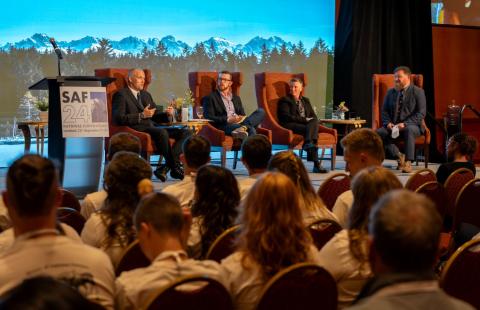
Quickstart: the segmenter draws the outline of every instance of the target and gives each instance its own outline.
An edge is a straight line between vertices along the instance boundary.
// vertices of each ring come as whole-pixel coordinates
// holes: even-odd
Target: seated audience
[[[101,249],[106,252],[111,259],[114,265],[118,262],[123,251],[135,238],[135,231],[133,227],[132,219],[134,211],[140,199],[137,189],[138,183],[145,178],[150,179],[152,175],[151,167],[145,160],[134,153],[121,151],[116,154],[106,168],[105,179],[105,187],[108,195],[103,207],[97,212],[92,214],[85,224],[81,237],[84,243]]]
[[[308,173],[303,164],[302,160],[291,151],[284,151],[276,154],[272,157],[268,165],[268,171],[278,171],[287,175],[297,188],[299,203],[305,223],[307,226],[320,219],[329,219],[337,221],[336,216],[331,211],[327,209],[320,197],[316,193],[309,178]]]
[[[272,153],[272,145],[266,136],[262,135],[254,135],[249,137],[243,142],[242,149],[242,157],[241,159],[247,170],[249,176],[238,180],[241,199],[244,199],[253,185],[261,174],[265,172]]]
[[[316,262],[317,251],[308,232],[305,227],[299,205],[299,198],[295,186],[288,177],[281,173],[273,172],[268,172],[258,179],[245,200],[240,220],[242,228],[238,241],[238,251],[223,260],[221,265],[227,288],[230,292],[236,309],[253,309],[258,302],[260,293],[269,279],[281,270],[293,264],[304,262]]]
[[[145,306],[145,302],[150,298],[152,293],[181,277],[199,274],[205,275],[220,280],[220,266],[215,262],[206,260],[200,261],[188,258],[187,254],[184,250],[182,237],[189,228],[178,202],[174,197],[163,193],[153,193],[144,197],[139,204],[135,213],[134,220],[140,246],[143,252],[151,262],[151,266],[136,269],[122,273],[116,280],[117,291],[116,296],[118,309],[138,309]]]
[[[352,178],[362,169],[371,166],[381,166],[384,159],[384,152],[382,140],[376,132],[370,129],[363,128],[354,131],[350,133],[341,140],[341,144],[344,150],[345,171],[350,173],[350,177]],[[332,209],[333,212],[338,219],[340,225],[345,228],[347,227],[348,216],[353,200],[353,194],[351,190],[349,190],[339,195]]]
[[[63,310],[101,310],[105,308],[90,301],[81,295],[71,284],[48,277],[41,276],[24,280],[21,284],[14,288],[1,298],[0,305],[0,310],[28,309],[31,310],[50,310],[54,309]]]
[[[360,291],[365,282],[372,276],[371,269],[368,260],[368,219],[371,208],[376,201],[384,194],[394,189],[402,188],[402,185],[396,176],[391,172],[384,168],[376,166],[371,166],[360,171],[354,178],[352,184],[352,190],[354,198],[353,204],[349,214],[349,220],[347,228],[338,233],[320,250],[319,257],[320,263],[325,269],[331,273],[337,283],[338,291],[338,304],[339,308],[344,308],[352,303]]]
[[[7,250],[0,255],[0,295],[4,294],[20,283],[25,279],[38,276],[50,276],[74,284],[85,297],[109,309],[113,309],[114,277],[113,267],[107,255],[101,251],[61,235],[56,228],[56,212],[61,202],[62,196],[58,181],[58,174],[52,162],[45,158],[35,155],[25,155],[13,163],[8,170],[6,184],[6,190],[3,194],[3,198],[11,219],[15,236],[14,244]]]
[[[182,147],[183,152],[180,156],[180,160],[184,165],[185,178],[181,181],[172,185],[168,186],[163,189],[163,192],[172,195],[179,200],[182,207],[191,206],[193,200],[195,188],[195,179],[197,171],[200,167],[210,162],[210,142],[201,136],[195,135],[186,139]]]
[[[447,147],[447,156],[450,162],[446,163],[440,165],[436,173],[438,183],[444,184],[447,178],[456,170],[462,168],[466,168],[472,170],[474,177],[477,171],[473,162],[472,162],[474,154],[476,153],[478,144],[477,140],[475,138],[464,133],[458,133],[451,137],[448,142]]]
[[[405,190],[395,190],[385,195],[373,206],[369,221],[370,247],[370,264],[375,277],[365,285],[355,305],[350,309],[474,309],[470,305],[447,295],[439,288],[437,279],[433,271],[438,249],[439,238],[442,227],[442,221],[432,202],[424,196]]]
[[[204,258],[207,253],[210,246],[221,233],[232,226],[237,216],[237,210],[240,200],[240,196],[236,179],[231,171],[226,168],[210,165],[199,168],[195,182],[195,198],[191,210],[193,218],[188,241],[188,249],[192,257],[199,258]]]
[[[141,149],[141,143],[138,137],[126,132],[121,132],[112,136],[109,141],[109,145],[107,157],[107,161],[111,161],[116,153],[120,151],[126,151],[135,153],[140,155]],[[101,209],[107,197],[107,192],[104,190],[92,193],[86,195],[82,202],[80,212],[84,218],[88,220],[91,214]]]

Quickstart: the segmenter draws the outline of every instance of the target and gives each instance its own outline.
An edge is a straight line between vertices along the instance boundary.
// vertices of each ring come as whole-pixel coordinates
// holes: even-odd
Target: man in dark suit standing
[[[190,131],[183,129],[172,129],[168,131],[162,128],[156,127],[157,123],[168,123],[173,114],[173,108],[169,107],[164,113],[156,111],[156,106],[152,98],[151,94],[143,90],[145,81],[145,72],[141,69],[133,69],[129,71],[127,84],[128,86],[114,94],[112,104],[112,110],[113,120],[116,125],[124,126],[128,126],[138,131],[145,132],[150,135],[159,153],[165,157],[166,164],[159,166],[154,172],[155,176],[163,182],[165,182],[169,171],[172,178],[179,179],[183,179],[183,170],[178,158],[184,140],[191,135]],[[171,148],[169,142],[169,136],[173,137],[176,141],[175,145]]]
[[[415,144],[415,139],[423,133],[422,123],[426,113],[426,100],[424,91],[411,83],[411,72],[409,68],[401,65],[394,70],[395,87],[388,90],[383,103],[381,116],[383,127],[376,130],[382,138],[387,158],[393,158],[398,160],[398,169],[406,173],[412,172],[411,162],[414,160]],[[397,139],[401,139],[405,141],[405,154],[400,153],[399,148],[393,143]]]
[[[304,137],[304,143],[302,148],[307,151],[307,161],[313,161],[314,165],[313,169],[313,173],[325,173],[328,171],[320,165],[318,158],[318,149],[317,145],[318,131],[318,120],[309,100],[309,99],[301,95],[303,88],[303,81],[298,78],[292,78],[289,82],[290,90],[290,94],[279,99],[277,109],[277,115],[280,125]]]
[[[247,118],[240,98],[232,93],[232,74],[228,71],[220,71],[217,81],[217,89],[207,96],[202,99],[202,104],[204,111],[205,118],[213,121],[213,126],[221,130],[235,138],[243,139],[247,136],[256,134],[256,127],[263,121],[265,114],[264,109],[257,109]]]

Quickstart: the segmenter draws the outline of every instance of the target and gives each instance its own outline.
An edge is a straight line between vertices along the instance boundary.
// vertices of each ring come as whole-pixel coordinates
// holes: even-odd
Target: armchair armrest
[[[201,129],[198,134],[206,138],[210,142],[212,146],[223,146],[223,142],[225,141],[225,132],[216,128],[210,124],[205,124]]]
[[[265,135],[267,137],[270,142],[272,142],[272,131],[268,129],[260,127],[257,128],[257,133],[260,134]]]

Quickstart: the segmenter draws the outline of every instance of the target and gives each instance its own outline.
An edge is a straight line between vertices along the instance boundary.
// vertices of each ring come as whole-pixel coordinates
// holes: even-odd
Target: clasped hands
[[[227,122],[230,124],[234,123],[238,123],[242,120],[243,116],[238,115],[234,114],[233,115],[227,118]]]
[[[387,129],[391,129],[390,130],[395,126],[397,126],[399,129],[400,130],[404,129],[406,127],[405,124],[406,123],[401,122],[403,123],[399,123],[395,125],[393,123],[389,123],[387,126]]]
[[[145,118],[152,118],[156,111],[156,108],[150,108],[150,107],[148,104],[144,109],[142,113],[142,117]],[[169,115],[173,115],[174,113],[174,108],[170,106],[168,106],[165,112]]]

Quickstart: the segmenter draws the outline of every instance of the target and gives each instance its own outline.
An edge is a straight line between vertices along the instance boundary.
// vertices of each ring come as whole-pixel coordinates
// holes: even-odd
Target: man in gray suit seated
[[[401,66],[394,69],[395,87],[388,90],[383,103],[381,114],[383,127],[378,129],[377,132],[382,138],[387,158],[397,159],[398,163],[397,169],[407,173],[412,171],[411,163],[414,159],[415,145],[415,139],[423,133],[422,122],[426,113],[426,100],[424,91],[411,83],[411,72],[409,68],[405,66]],[[405,154],[401,154],[394,142],[398,139],[405,140]]]

